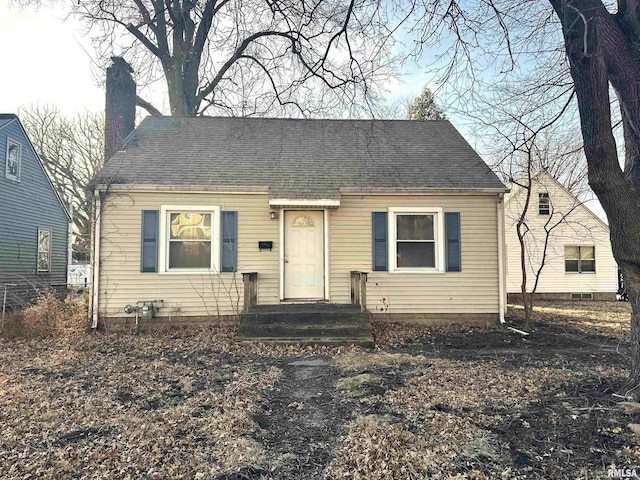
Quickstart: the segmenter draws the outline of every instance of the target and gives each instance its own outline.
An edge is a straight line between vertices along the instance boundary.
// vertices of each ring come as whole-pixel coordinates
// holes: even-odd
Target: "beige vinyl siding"
[[[268,195],[176,193],[129,193],[110,193],[105,201],[101,219],[102,237],[100,249],[100,295],[99,304],[100,314],[104,316],[124,316],[122,309],[125,305],[141,300],[163,299],[165,307],[157,313],[161,316],[204,316],[229,315],[236,313],[236,305],[242,308],[243,289],[241,272],[259,271],[258,301],[263,304],[278,303],[279,293],[279,265],[278,254],[279,234],[278,221],[269,219]],[[207,274],[140,273],[141,210],[160,210],[162,205],[185,206],[219,206],[221,210],[238,211],[237,273]],[[274,251],[258,250],[258,240],[274,241]]]
[[[423,196],[351,196],[343,195],[339,209],[330,211],[330,252],[331,302],[349,303],[349,271],[354,270],[369,272],[367,287],[367,302],[370,311],[374,312],[382,306],[382,298],[386,298],[389,304],[388,313],[499,313],[499,301],[497,238],[497,195]],[[462,272],[424,273],[372,272],[372,211],[386,211],[390,207],[442,207],[445,212],[460,212],[462,265]]]
[[[531,200],[531,205],[527,215],[527,223],[531,231],[527,238],[531,259],[528,263],[527,274],[527,287],[530,291],[534,283],[534,271],[540,264],[544,239],[544,225],[550,216],[539,215],[538,204],[538,193],[548,192],[551,204],[551,211],[555,212],[550,225],[555,224],[561,218],[560,211],[566,216],[566,221],[551,232],[546,263],[537,289],[537,293],[576,293],[617,292],[617,266],[612,253],[609,237],[609,229],[575,198],[546,175],[541,174],[534,183]],[[520,247],[517,236],[516,225],[519,214],[522,210],[526,197],[526,190],[517,190],[505,201],[505,238],[507,249],[507,292],[512,293],[521,292],[522,274],[520,263]],[[565,273],[565,246],[595,246],[595,257],[596,273]]]
[[[230,299],[241,307],[243,294],[241,272],[258,271],[258,304],[279,304],[280,286],[280,240],[279,221],[269,219],[268,195],[192,193],[109,193],[102,214],[102,241],[100,255],[100,315],[112,317],[124,316],[122,309],[125,305],[141,300],[163,299],[165,307],[159,311],[159,316],[209,316],[235,314]],[[367,292],[369,309],[374,312],[381,304],[381,297],[387,298],[390,306],[388,313],[470,314],[481,313],[497,314],[499,310],[497,237],[497,195],[441,195],[359,196],[343,195],[340,207],[328,212],[330,302],[350,303],[349,274],[353,269],[369,272]],[[223,210],[238,211],[238,274],[225,273],[220,275],[140,273],[141,210],[160,210],[162,205],[203,206],[218,206]],[[461,230],[462,271],[441,273],[372,272],[372,211],[386,211],[390,207],[409,207],[442,208],[444,212],[460,212]],[[258,251],[259,240],[273,241],[273,251]]]

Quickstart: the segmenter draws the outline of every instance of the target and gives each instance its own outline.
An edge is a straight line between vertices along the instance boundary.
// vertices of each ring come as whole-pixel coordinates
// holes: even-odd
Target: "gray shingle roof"
[[[97,178],[99,183],[178,186],[269,190],[271,197],[298,199],[337,198],[341,191],[403,191],[507,189],[459,133],[448,121],[324,120],[198,117],[193,118],[147,117],[126,140],[123,149],[110,158]]]

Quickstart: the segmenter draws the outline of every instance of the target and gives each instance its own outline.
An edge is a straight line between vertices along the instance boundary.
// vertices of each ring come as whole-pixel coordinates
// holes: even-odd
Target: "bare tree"
[[[510,195],[524,195],[524,199],[513,207],[515,218],[515,229],[519,244],[522,300],[525,313],[525,329],[530,329],[535,296],[544,270],[549,259],[551,246],[554,240],[556,231],[568,227],[577,232],[581,225],[575,225],[573,214],[582,203],[578,198],[565,208],[558,208],[554,197],[541,179],[545,173],[553,178],[552,170],[566,172],[569,162],[562,161],[562,157],[553,157],[553,150],[548,142],[540,146],[535,136],[520,144],[513,153],[515,158],[509,164],[510,173],[508,181],[516,191]],[[543,225],[532,225],[531,220],[540,218],[534,207],[546,208]],[[545,203],[541,206],[531,201],[539,200],[541,189]],[[532,272],[533,284],[529,290],[528,273]],[[573,182],[569,185],[575,192],[580,183]],[[548,165],[552,167],[551,171],[545,167]]]
[[[640,399],[640,234],[640,90],[637,85],[640,74],[640,3],[636,0],[620,0],[606,3],[600,0],[552,0],[541,2],[500,0],[450,1],[435,0],[427,3],[410,1],[397,3],[412,23],[407,24],[418,45],[417,54],[447,37],[451,39],[447,52],[448,60],[440,77],[457,85],[458,93],[473,90],[481,78],[504,81],[513,80],[519,68],[537,72],[536,83],[521,84],[521,94],[536,95],[539,105],[556,106],[558,115],[571,114],[577,108],[587,164],[589,184],[597,196],[608,218],[614,256],[623,274],[632,309],[631,324],[632,365],[629,379],[623,389],[626,394]],[[622,134],[616,135],[616,117],[621,118]],[[618,142],[625,146],[617,149]]]
[[[73,257],[81,261],[87,261],[89,257],[91,233],[91,221],[93,214],[93,203],[86,189],[92,179],[101,166],[103,160],[104,120],[102,115],[86,112],[73,118],[66,117],[56,107],[47,105],[36,105],[19,109],[19,116],[36,150],[43,162],[57,191],[70,211],[74,227]]]
[[[388,53],[391,42],[385,11],[373,0],[280,2],[253,0],[80,0],[71,4],[73,13],[85,21],[100,57],[104,59],[117,55],[126,57],[144,84],[163,78],[166,82],[171,113],[175,116],[192,116],[207,113],[244,116],[265,113],[279,105],[285,112],[311,115],[366,103],[371,97],[376,80],[385,78],[389,71]],[[159,110],[140,97],[137,103],[154,115]]]

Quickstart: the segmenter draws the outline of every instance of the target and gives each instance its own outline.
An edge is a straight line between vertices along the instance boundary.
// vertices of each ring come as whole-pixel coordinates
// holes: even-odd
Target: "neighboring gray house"
[[[37,292],[48,287],[61,291],[66,288],[67,248],[69,216],[60,198],[57,194],[42,163],[17,116],[12,114],[0,114],[0,304],[6,286],[8,306],[21,306],[32,302],[37,296]]]

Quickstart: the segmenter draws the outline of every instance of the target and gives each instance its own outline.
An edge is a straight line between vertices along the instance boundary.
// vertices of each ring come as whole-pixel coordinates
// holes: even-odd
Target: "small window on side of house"
[[[5,163],[5,174],[6,178],[16,181],[19,181],[20,177],[22,147],[20,143],[11,139],[7,139]]]
[[[539,215],[549,215],[550,213],[550,203],[549,194],[546,192],[542,193],[539,193]]]
[[[42,273],[49,272],[51,268],[51,243],[52,234],[51,230],[38,229],[38,238],[37,261],[37,272]]]

